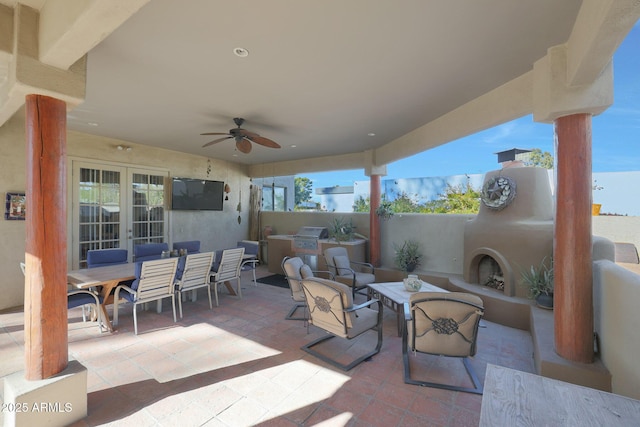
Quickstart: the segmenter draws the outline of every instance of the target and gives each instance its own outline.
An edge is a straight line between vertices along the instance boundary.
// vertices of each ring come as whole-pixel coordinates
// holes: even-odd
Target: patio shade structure
[[[495,0],[473,16],[473,22],[483,22],[486,39],[515,44],[510,52],[485,44],[486,52],[453,51],[480,38],[460,33],[463,42],[459,46],[453,36],[443,49],[442,43],[427,45],[441,56],[416,55],[415,62],[360,63],[352,60],[355,55],[347,54],[324,62],[341,64],[341,75],[319,85],[320,75],[310,83],[299,80],[305,73],[291,73],[292,67],[276,70],[280,79],[251,79],[266,95],[240,107],[274,114],[288,104],[274,105],[277,98],[305,92],[305,103],[284,99],[296,107],[309,104],[308,112],[285,110],[289,116],[269,116],[271,127],[295,117],[284,125],[293,134],[298,126],[306,131],[291,138],[301,145],[300,149],[243,158],[248,176],[261,177],[314,171],[361,168],[371,174],[374,183],[389,163],[529,113],[539,122],[554,123],[558,140],[558,191],[569,191],[577,204],[559,203],[557,211],[556,258],[557,265],[556,346],[564,357],[577,361],[591,360],[593,350],[588,348],[593,330],[589,302],[584,296],[592,291],[589,277],[575,271],[590,270],[576,258],[588,259],[590,251],[587,201],[590,178],[590,119],[613,104],[612,54],[640,16],[640,5],[630,0],[603,3],[592,1],[566,1],[517,2],[517,7],[531,7],[537,15],[524,13],[509,1]],[[12,70],[0,102],[0,123],[5,123],[32,96],[53,98],[56,114],[27,118],[27,127],[43,121],[45,132],[63,133],[68,123],[60,115],[60,104],[80,115],[92,110],[106,124],[94,132],[147,146],[201,154],[202,140],[186,137],[198,134],[192,122],[206,119],[162,120],[161,114],[190,110],[180,103],[182,91],[194,100],[196,92],[204,92],[195,115],[210,116],[211,110],[203,111],[201,105],[211,105],[211,97],[204,91],[175,90],[172,108],[147,100],[118,98],[137,92],[128,89],[129,80],[135,81],[150,99],[157,99],[158,81],[179,80],[180,84],[194,83],[199,90],[211,83],[211,76],[196,82],[193,71],[212,68],[184,65],[180,79],[171,74],[155,79],[163,69],[172,74],[178,68],[171,65],[133,70],[133,65],[171,56],[157,50],[162,40],[150,43],[143,36],[149,22],[158,22],[161,33],[146,31],[159,37],[167,32],[165,26],[176,21],[173,7],[181,7],[178,12],[199,14],[173,2],[150,2],[146,0],[115,0],[108,2],[92,2],[70,12],[63,24],[57,17],[56,5],[48,9],[36,2],[0,6],[3,28],[11,28],[10,36],[0,40],[1,62]],[[30,286],[25,303],[31,305],[39,293],[52,304],[62,306],[58,294],[48,297],[48,280],[58,283],[65,270],[53,263],[65,264],[62,243],[68,237],[62,220],[66,213],[57,203],[65,201],[66,187],[61,180],[53,180],[50,193],[29,187],[33,205],[53,203],[53,218],[39,218],[40,225],[50,220],[57,225],[54,247],[38,254],[40,241],[32,234],[27,235],[27,247],[43,266],[27,260],[27,279],[42,283]],[[35,375],[45,377],[59,369],[67,342],[60,340],[52,346],[40,340],[37,321],[26,331],[37,347],[29,352],[42,364],[51,357],[53,367]],[[64,145],[59,137],[44,137],[41,143],[58,151],[51,165],[28,164],[26,176],[66,176]],[[242,79],[248,80],[249,69],[233,69],[239,80],[224,81],[234,92],[216,99],[216,106],[241,102]],[[411,53],[424,52],[424,44],[436,39],[425,34],[407,34],[402,31],[430,26],[402,26],[399,19],[393,31],[405,35]],[[448,16],[450,25],[464,23],[465,16],[446,5],[438,10],[420,10],[415,20]],[[371,16],[363,25],[393,16],[408,17],[402,5],[394,3],[386,8],[370,8]],[[357,85],[340,76],[357,69],[349,78],[363,82],[378,69],[390,73],[397,67],[414,79],[377,74],[378,80]],[[529,28],[534,21],[548,25],[549,40],[520,34],[518,24]],[[361,124],[379,122],[387,135],[368,138]],[[258,35],[272,46],[288,45],[295,37],[275,40],[267,38],[281,33],[267,31]],[[106,65],[125,67],[117,71],[151,78],[108,80],[105,75],[121,76]],[[460,75],[453,83],[448,78],[471,68],[475,64],[491,67],[487,72]],[[319,10],[297,9],[300,21],[314,23]],[[319,48],[336,52],[334,36],[324,32]],[[445,64],[437,78],[428,78],[422,56],[432,66]],[[362,89],[369,87],[385,91],[381,103]],[[284,90],[281,84],[320,89],[311,96],[304,90]],[[134,61],[126,61],[127,46],[133,49],[143,43]],[[350,27],[349,32],[378,37],[387,44],[388,33],[362,33]],[[274,18],[283,13],[285,1],[270,6]],[[371,105],[392,108],[370,116],[358,115],[363,111],[378,110]],[[129,127],[113,117],[116,106],[127,122],[137,126]],[[219,151],[216,157],[234,162],[233,152]],[[359,11],[356,3],[345,6],[343,17]],[[268,134],[285,145],[286,131]],[[255,9],[245,17],[269,22]],[[468,58],[467,67],[452,66],[456,58]],[[395,47],[384,52],[372,51],[372,58],[395,53]],[[39,303],[33,308],[46,318],[48,309]],[[199,30],[194,14],[183,22]],[[494,24],[500,23],[505,34],[490,33]],[[150,138],[148,117],[152,117],[156,133]],[[312,122],[308,115],[318,120],[331,115],[331,122]],[[460,81],[470,82],[464,93],[458,89]],[[111,51],[123,54],[120,61],[112,60]],[[372,208],[370,219],[375,233],[375,213]],[[269,67],[246,67],[266,73]],[[500,59],[489,57],[489,51],[497,51]],[[38,143],[28,136],[28,149]],[[283,65],[272,60],[279,52],[272,52],[270,64]],[[191,32],[175,30],[173,37]],[[229,39],[210,37],[205,42]],[[506,16],[496,16],[494,10],[501,10]],[[565,331],[576,331],[577,340]],[[178,127],[192,120],[188,129]],[[253,60],[261,55],[250,56],[241,60]],[[162,127],[173,122],[174,130]],[[149,89],[146,80],[157,83]],[[356,38],[354,46],[366,41]],[[356,86],[362,91],[346,92]],[[246,24],[247,31],[258,27]],[[322,69],[327,78],[331,69]],[[332,28],[323,21],[321,28]],[[215,67],[221,74],[226,67]],[[98,84],[86,91],[87,84]],[[307,138],[314,144],[302,144]]]

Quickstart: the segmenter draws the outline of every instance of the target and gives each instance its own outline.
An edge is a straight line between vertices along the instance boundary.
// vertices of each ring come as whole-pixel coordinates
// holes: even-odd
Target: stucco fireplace
[[[522,270],[539,265],[544,258],[551,255],[553,246],[553,230],[554,206],[547,169],[534,167],[511,167],[487,173],[485,177],[482,194],[483,201],[477,216],[465,225],[464,238],[464,278],[466,282],[490,287],[502,292],[507,296],[526,297],[528,289],[519,285]]]

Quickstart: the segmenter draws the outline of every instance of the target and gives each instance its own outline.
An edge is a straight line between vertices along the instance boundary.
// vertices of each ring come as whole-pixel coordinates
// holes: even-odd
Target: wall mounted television
[[[215,181],[199,179],[174,177],[172,178],[171,195],[171,206],[173,210],[204,210],[223,211],[224,187],[224,183],[220,181]]]

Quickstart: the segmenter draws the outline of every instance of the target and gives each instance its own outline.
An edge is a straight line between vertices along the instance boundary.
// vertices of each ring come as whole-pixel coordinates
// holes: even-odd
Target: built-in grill
[[[296,253],[296,255],[320,255],[320,249],[319,240],[328,238],[328,231],[327,227],[308,226],[304,226],[299,229],[292,242],[292,252]]]
[[[297,256],[301,258],[305,264],[309,265],[313,270],[317,270],[317,260],[319,255],[321,255],[321,248],[319,242],[320,239],[328,239],[328,230],[326,227],[308,226],[303,226],[298,230],[297,234],[293,236],[292,245],[292,252]]]

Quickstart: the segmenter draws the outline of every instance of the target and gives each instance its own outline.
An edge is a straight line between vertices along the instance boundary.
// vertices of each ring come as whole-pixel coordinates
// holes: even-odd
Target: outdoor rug
[[[264,284],[275,286],[283,288],[288,288],[289,284],[284,275],[278,274],[267,276],[257,279],[257,282]]]

